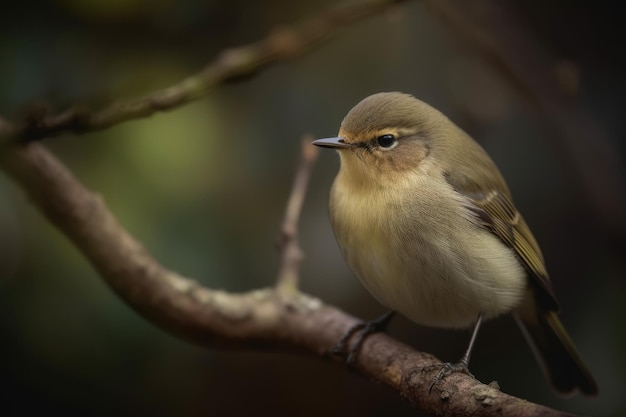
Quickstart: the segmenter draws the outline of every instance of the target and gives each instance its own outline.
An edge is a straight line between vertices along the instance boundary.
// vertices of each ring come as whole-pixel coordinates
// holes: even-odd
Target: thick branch
[[[249,348],[263,347],[278,350],[292,350],[329,357],[327,353],[345,331],[357,323],[356,319],[310,296],[293,292],[290,297],[271,289],[263,289],[241,294],[233,294],[208,289],[163,267],[154,260],[145,249],[126,232],[107,209],[102,199],[88,190],[50,153],[40,144],[33,143],[6,151],[0,159],[0,166],[24,188],[34,203],[77,247],[91,262],[111,288],[132,307],[149,320],[170,332],[208,347]],[[504,394],[469,377],[459,374],[448,377],[429,394],[430,383],[436,370],[426,370],[439,362],[430,355],[417,352],[383,334],[377,334],[368,339],[358,357],[356,366],[364,375],[392,387],[415,406],[431,414],[445,416],[481,415],[486,416],[562,416],[569,415]]]
[[[50,115],[43,111],[29,115],[26,121],[20,123],[0,122],[0,146],[21,140],[36,140],[69,132],[79,133],[102,130],[126,121],[148,117],[158,112],[170,110],[203,97],[215,86],[227,81],[233,81],[251,76],[270,64],[289,59],[307,52],[314,46],[327,39],[344,26],[377,13],[386,8],[406,0],[366,0],[362,1],[348,1],[337,4],[295,26],[278,28],[274,30],[263,40],[243,46],[224,51],[201,71],[165,89],[137,99],[114,103],[104,109],[92,111],[81,107],[72,107],[59,114]]]

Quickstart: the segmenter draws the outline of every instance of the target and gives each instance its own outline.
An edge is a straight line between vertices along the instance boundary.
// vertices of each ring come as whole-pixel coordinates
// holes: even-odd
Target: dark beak
[[[327,148],[333,148],[337,149],[342,148],[350,148],[352,145],[345,142],[343,138],[339,137],[335,137],[331,138],[325,138],[316,140],[312,142],[314,145]]]

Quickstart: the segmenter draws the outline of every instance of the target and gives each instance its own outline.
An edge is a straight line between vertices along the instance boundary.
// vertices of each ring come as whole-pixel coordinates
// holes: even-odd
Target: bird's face
[[[365,99],[356,105],[346,116],[342,122],[338,137],[317,140],[313,143],[319,146],[338,149],[341,157],[342,167],[346,174],[377,178],[401,175],[405,172],[415,171],[429,155],[432,144],[432,128],[425,114],[432,109],[414,97],[399,93],[379,93]]]

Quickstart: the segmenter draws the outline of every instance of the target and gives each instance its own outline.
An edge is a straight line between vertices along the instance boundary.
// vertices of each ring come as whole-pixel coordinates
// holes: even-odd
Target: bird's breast
[[[525,272],[512,251],[487,230],[478,225],[462,196],[457,193],[442,179],[421,176],[411,181],[381,187],[374,184],[356,189],[340,173],[332,188],[330,206],[331,220],[335,234],[345,260],[369,292],[383,304],[419,324],[443,327],[463,327],[472,324],[479,314],[490,317],[511,311],[520,303],[526,284]]]

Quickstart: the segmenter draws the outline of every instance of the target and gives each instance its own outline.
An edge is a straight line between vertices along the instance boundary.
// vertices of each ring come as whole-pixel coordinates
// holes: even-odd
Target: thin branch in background
[[[314,138],[310,135],[305,135],[301,141],[300,160],[297,169],[278,239],[278,245],[281,255],[280,267],[277,280],[277,290],[282,293],[292,293],[298,290],[299,268],[303,255],[302,251],[299,245],[298,232],[299,220],[313,167],[318,155],[318,149],[312,143]]]
[[[54,136],[69,132],[80,133],[102,130],[126,121],[148,117],[158,112],[171,110],[206,96],[214,87],[225,82],[244,79],[254,75],[260,70],[274,63],[290,59],[303,54],[330,37],[346,25],[376,14],[405,0],[369,0],[367,1],[347,1],[334,5],[297,25],[274,29],[265,39],[243,46],[223,51],[216,59],[199,72],[163,90],[152,93],[142,98],[114,103],[103,109],[93,111],[83,107],[74,106],[58,114],[47,114],[44,110],[20,123],[0,122],[0,146],[19,141],[31,141]]]
[[[506,3],[493,0],[425,0],[431,10],[444,21],[462,42],[495,67],[520,94],[540,112],[554,132],[551,136],[561,149],[574,170],[578,175],[590,202],[597,215],[597,221],[604,224],[606,232],[617,236],[623,240],[626,235],[626,225],[623,214],[626,210],[626,177],[621,168],[624,164],[606,132],[571,96],[571,90],[563,90],[563,82],[558,77],[558,69],[562,67],[562,61],[551,57],[546,47],[533,38],[527,29],[521,25]]]

